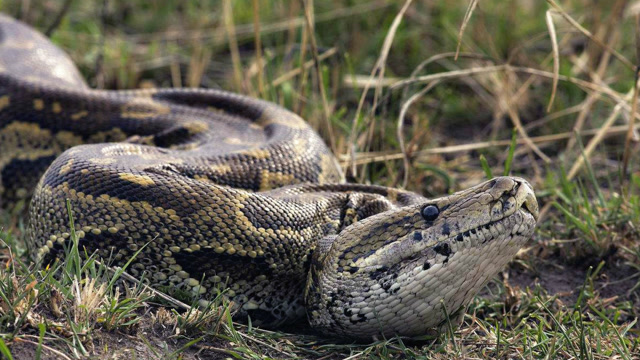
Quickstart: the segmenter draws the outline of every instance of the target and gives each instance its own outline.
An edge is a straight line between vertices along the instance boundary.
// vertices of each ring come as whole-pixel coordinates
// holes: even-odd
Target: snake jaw
[[[467,190],[423,204],[396,209],[362,220],[339,233],[323,258],[322,271],[312,268],[310,275],[313,290],[305,295],[311,325],[326,333],[347,335],[367,339],[380,334],[386,335],[419,336],[439,328],[445,319],[442,304],[450,312],[467,306],[475,294],[512,259],[520,248],[532,234],[538,217],[538,207],[533,190],[527,182],[518,178],[505,177],[494,179]],[[361,244],[368,241],[365,234],[375,237],[377,227],[384,227],[387,234],[378,239],[377,248],[366,253],[353,253]],[[432,204],[441,210],[436,220],[426,221],[420,216],[422,209]]]

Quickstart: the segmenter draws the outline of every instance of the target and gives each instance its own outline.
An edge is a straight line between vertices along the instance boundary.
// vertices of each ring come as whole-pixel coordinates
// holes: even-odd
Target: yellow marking
[[[117,128],[113,128],[106,131],[102,131],[95,133],[91,135],[88,142],[93,143],[114,142],[118,142],[123,141],[127,138],[127,134],[124,133],[121,129]]]
[[[208,111],[220,114],[226,115],[230,115],[229,113],[224,110],[220,108],[217,108],[212,106],[208,106],[207,109]]]
[[[207,176],[201,175],[195,175],[194,178],[196,180],[204,182],[212,183],[211,178],[210,180]]]
[[[207,123],[200,121],[196,121],[198,122],[191,122],[184,125],[182,126],[188,130],[189,134],[194,135],[205,132],[209,130],[209,126]]]
[[[59,175],[63,175],[67,173],[72,169],[72,164],[73,166],[74,159],[70,159],[67,163],[60,168]]]
[[[83,143],[83,141],[81,137],[69,131],[60,131],[55,134],[55,139],[58,143],[62,145],[64,149],[71,147],[75,145],[78,145]]]
[[[248,126],[252,129],[257,130],[262,130],[265,128],[261,125],[256,123],[252,123]]]
[[[33,102],[33,106],[35,110],[40,111],[44,109],[44,101],[41,99],[34,99]]]
[[[271,172],[267,170],[263,170],[261,173],[260,186],[260,190],[264,191],[280,187],[287,185],[295,184],[299,182],[294,175],[289,174],[285,174],[278,172]]]
[[[61,152],[60,146],[54,141],[50,130],[40,128],[37,124],[15,121],[0,129],[0,168],[5,165],[7,161],[13,158],[23,160],[35,160],[47,156],[55,155]]]
[[[82,118],[87,116],[88,115],[88,111],[85,110],[74,113],[70,117],[72,120],[76,121]]]
[[[296,129],[304,129],[310,127],[303,119],[296,115],[287,111],[280,110],[276,108],[268,107],[263,110],[263,112],[258,120],[256,120],[255,123],[265,127],[272,124],[277,124],[285,126]]]
[[[21,199],[21,198],[25,198],[27,197],[29,192],[24,188],[20,188],[16,190],[16,196]]]
[[[152,118],[157,116],[169,114],[171,110],[169,106],[156,103],[150,100],[141,98],[135,98],[130,101],[126,104],[122,106],[121,112],[121,116],[125,118],[144,119]]]
[[[237,151],[236,153],[252,157],[258,159],[267,159],[270,157],[270,153],[268,150],[255,148],[253,149],[246,149]]]
[[[130,144],[124,143],[120,144],[106,146],[100,150],[105,156],[114,155],[129,155],[144,154],[143,147],[136,144]]]
[[[397,201],[399,193],[396,189],[388,189],[387,192],[387,197],[390,201],[395,202]]]
[[[54,102],[52,105],[52,109],[53,113],[59,114],[58,113],[62,112],[62,108],[59,102]]]
[[[119,175],[120,179],[135,183],[142,186],[148,186],[155,185],[155,183],[149,176],[145,175],[139,175],[128,173],[119,173]]]
[[[103,158],[90,158],[89,161],[95,164],[100,165],[108,165],[116,162],[116,159],[107,157]]]
[[[221,164],[217,165],[212,165],[209,167],[211,170],[211,171],[222,174],[227,173],[231,171],[231,166],[227,164]]]
[[[0,97],[0,110],[2,110],[9,106],[10,104],[10,97],[7,95],[5,95]]]
[[[244,142],[238,138],[234,137],[228,137],[223,140],[225,143],[233,145],[241,145],[246,143]]]

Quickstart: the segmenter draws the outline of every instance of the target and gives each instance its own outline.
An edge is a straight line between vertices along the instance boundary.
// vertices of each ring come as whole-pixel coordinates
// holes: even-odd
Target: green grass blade
[[[479,160],[487,178],[488,179],[492,179],[493,177],[491,169],[484,155],[480,155],[480,156]]]
[[[38,360],[41,358],[41,353],[43,344],[44,336],[46,331],[46,327],[45,324],[41,323],[38,326],[39,332],[38,345],[36,349],[35,355],[35,359]]]
[[[5,359],[9,360],[13,360],[12,354],[6,344],[2,338],[0,338],[0,354],[2,354]]]

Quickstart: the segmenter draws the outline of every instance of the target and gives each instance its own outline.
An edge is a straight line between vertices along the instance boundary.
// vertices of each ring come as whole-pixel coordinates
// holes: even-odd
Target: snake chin
[[[331,246],[315,254],[308,282],[306,298],[308,315],[312,326],[330,334],[345,334],[363,339],[370,339],[379,335],[419,336],[437,331],[448,322],[459,323],[468,304],[479,290],[511,260],[533,233],[538,216],[538,207],[533,190],[527,182],[518,178],[503,177],[486,182],[468,190],[421,204],[398,209],[363,220],[343,230],[332,242]],[[356,234],[368,234],[360,238]]]

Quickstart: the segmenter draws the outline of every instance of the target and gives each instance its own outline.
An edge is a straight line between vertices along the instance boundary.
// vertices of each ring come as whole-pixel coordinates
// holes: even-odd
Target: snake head
[[[312,326],[327,334],[342,334],[363,339],[370,339],[378,335],[418,336],[438,331],[455,314],[458,318],[452,322],[459,321],[472,297],[512,259],[532,234],[538,217],[538,205],[531,185],[523,179],[512,177],[499,177],[451,195],[389,210],[361,220],[343,229],[339,234],[327,238],[319,243],[314,253],[305,295],[308,316]]]

